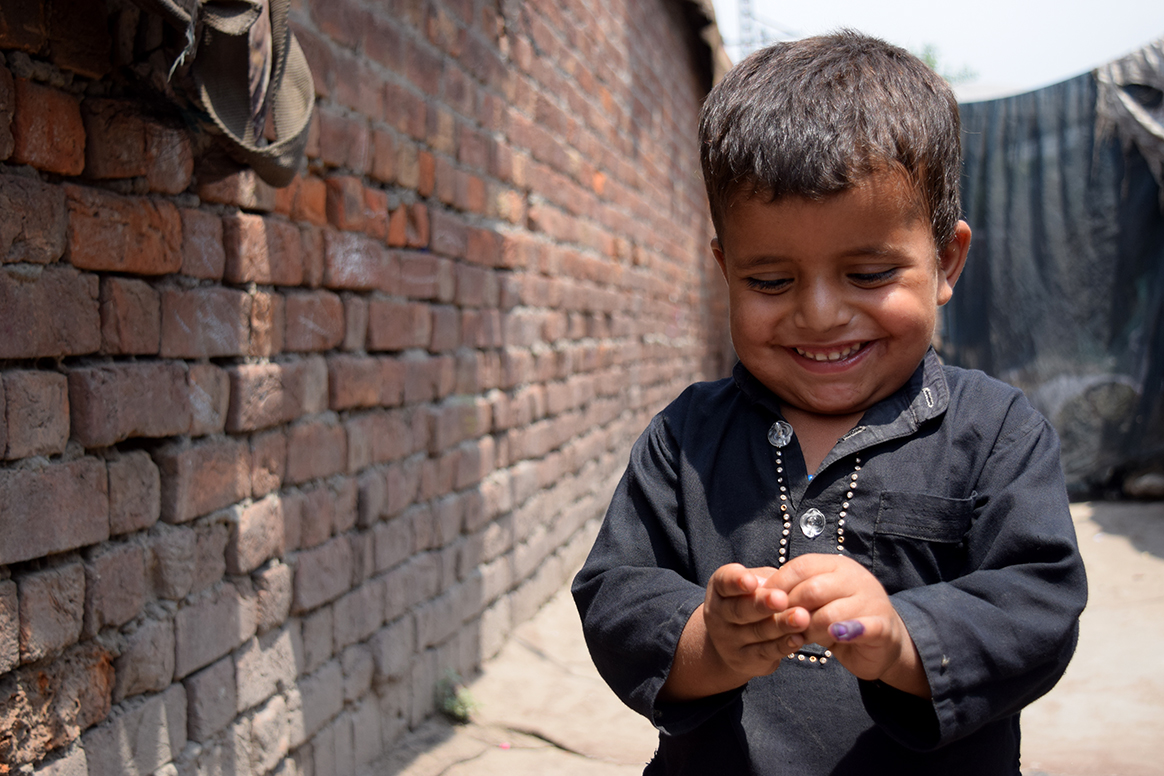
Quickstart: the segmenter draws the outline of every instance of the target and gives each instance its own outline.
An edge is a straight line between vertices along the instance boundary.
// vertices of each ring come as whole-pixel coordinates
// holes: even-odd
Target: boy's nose
[[[807,285],[802,289],[795,313],[795,322],[799,327],[816,332],[826,332],[847,324],[852,316],[844,297],[830,284],[821,282]]]

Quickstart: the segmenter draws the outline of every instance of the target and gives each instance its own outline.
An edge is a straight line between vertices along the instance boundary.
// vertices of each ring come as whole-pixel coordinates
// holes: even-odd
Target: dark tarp
[[[942,353],[949,363],[981,369],[1022,389],[1059,430],[1069,485],[1077,496],[1100,493],[1153,470],[1164,473],[1164,220],[1159,182],[1164,146],[1159,132],[1164,69],[1118,68],[1114,65],[1025,95],[961,105],[965,159],[963,207],[974,234],[969,260],[944,318]],[[1159,65],[1164,47],[1159,42],[1142,59]]]

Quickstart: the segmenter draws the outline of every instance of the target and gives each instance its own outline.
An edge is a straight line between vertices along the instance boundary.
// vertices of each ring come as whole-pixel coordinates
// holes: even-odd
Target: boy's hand
[[[709,581],[703,602],[689,619],[683,632],[669,676],[660,693],[664,700],[685,700],[705,697],[739,687],[754,677],[774,672],[784,657],[804,644],[806,640],[801,633],[809,624],[809,613],[803,608],[788,610],[788,596],[783,589],[764,586],[765,581],[777,572],[769,567],[748,569],[740,564],[728,564],[716,570]]]
[[[862,565],[848,557],[828,554],[809,554],[795,557],[767,579],[764,587],[786,591],[791,611],[804,609],[811,613],[804,639],[830,649],[837,660],[858,678],[881,681],[915,695],[929,697],[930,689],[914,642],[880,582]]]

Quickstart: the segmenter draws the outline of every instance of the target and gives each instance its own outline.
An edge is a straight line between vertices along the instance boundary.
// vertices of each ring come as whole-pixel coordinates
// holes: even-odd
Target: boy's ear
[[[713,238],[710,244],[713,254],[720,268],[723,275],[727,279],[726,261],[721,242],[720,243],[718,236]]]
[[[956,226],[954,236],[950,241],[939,253],[939,278],[938,305],[945,305],[952,297],[953,289],[965,265],[971,241],[971,231],[969,225],[964,221],[959,221]]]

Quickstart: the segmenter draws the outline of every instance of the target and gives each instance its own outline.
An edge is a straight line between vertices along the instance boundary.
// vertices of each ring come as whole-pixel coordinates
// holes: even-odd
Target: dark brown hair
[[[846,30],[830,35],[783,43],[758,51],[733,68],[710,93],[702,109],[699,130],[702,168],[714,224],[722,238],[723,219],[734,198],[760,196],[775,201],[787,196],[821,199],[848,189],[878,172],[901,172],[916,190],[919,204],[931,222],[933,235],[939,250],[952,240],[960,213],[959,181],[961,170],[960,122],[956,98],[948,84],[915,56],[881,40]]]

